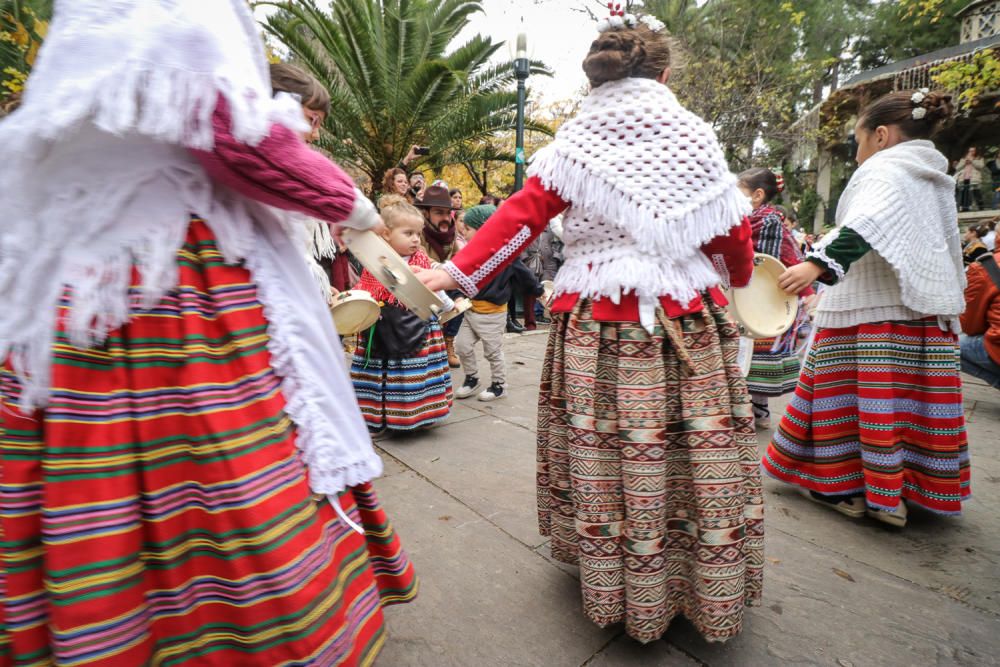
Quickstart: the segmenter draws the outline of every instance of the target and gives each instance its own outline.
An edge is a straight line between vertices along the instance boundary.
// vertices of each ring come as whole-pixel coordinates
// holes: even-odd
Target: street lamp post
[[[530,64],[527,54],[527,39],[525,33],[517,35],[517,49],[514,64],[515,73],[518,83],[518,97],[516,127],[515,176],[514,192],[519,191],[523,186],[525,166],[524,137],[526,94],[526,81],[530,72]]]

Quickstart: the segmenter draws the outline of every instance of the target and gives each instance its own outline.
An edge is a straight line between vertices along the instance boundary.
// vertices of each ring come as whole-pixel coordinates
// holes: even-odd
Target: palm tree
[[[307,69],[331,92],[332,105],[321,147],[365,173],[377,187],[384,172],[398,164],[414,144],[430,147],[430,154],[412,165],[433,167],[493,160],[513,160],[512,150],[499,150],[491,139],[514,128],[517,98],[512,88],[515,78],[511,64],[489,64],[503,44],[478,35],[452,49],[452,44],[474,14],[483,10],[480,2],[471,0],[338,0],[325,12],[312,0],[266,2],[280,10],[263,21],[266,32],[289,48],[295,63]],[[529,121],[527,129],[551,134],[546,126]],[[550,74],[542,63],[533,63],[534,74]]]

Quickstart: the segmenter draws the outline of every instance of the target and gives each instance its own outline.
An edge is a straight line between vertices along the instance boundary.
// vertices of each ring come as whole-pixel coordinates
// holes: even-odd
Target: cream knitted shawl
[[[586,214],[601,217],[629,233],[639,246],[654,254],[680,258],[736,225],[750,212],[746,197],[738,190],[736,177],[730,172],[712,127],[680,104],[668,87],[651,79],[631,78],[599,85],[586,97],[579,113],[560,128],[554,141],[536,154],[528,173],[540,178],[543,184]]]
[[[954,183],[947,173],[948,161],[928,140],[914,140],[905,142],[877,153],[866,161],[853,175],[839,202],[836,219],[838,228],[846,227],[858,232],[893,269],[899,282],[902,305],[917,313],[952,319],[961,314],[965,307],[964,295],[965,281],[954,197]],[[828,291],[831,297],[850,290],[850,300],[856,308],[864,305],[864,286],[846,280]],[[816,247],[820,253],[836,236],[832,234]]]

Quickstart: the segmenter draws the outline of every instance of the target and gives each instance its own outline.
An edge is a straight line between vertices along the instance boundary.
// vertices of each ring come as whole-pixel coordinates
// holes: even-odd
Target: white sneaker
[[[463,399],[471,397],[479,391],[481,387],[481,383],[477,377],[473,376],[467,376],[462,386],[458,387],[455,391],[455,397],[458,399]]]
[[[490,385],[490,387],[478,396],[478,401],[488,402],[500,399],[506,396],[506,392],[504,386],[495,382]]]

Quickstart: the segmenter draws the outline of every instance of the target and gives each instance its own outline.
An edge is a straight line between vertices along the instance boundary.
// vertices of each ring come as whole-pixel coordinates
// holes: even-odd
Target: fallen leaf
[[[439,522],[440,521],[450,521],[452,517],[448,515],[445,515],[438,517]]]
[[[773,564],[781,564],[782,560],[780,559],[768,557],[767,560],[771,562]]]
[[[851,582],[855,582],[855,579],[848,573],[844,571],[837,568],[833,568],[833,572],[838,576]]]

